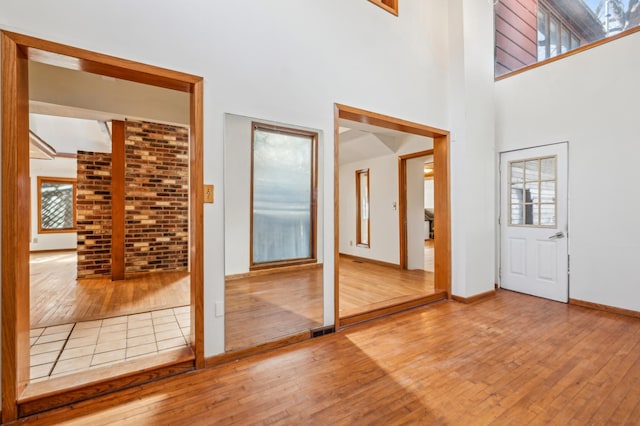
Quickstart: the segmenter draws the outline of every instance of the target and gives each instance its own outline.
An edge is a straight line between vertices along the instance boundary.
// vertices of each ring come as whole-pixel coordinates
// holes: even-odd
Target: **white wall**
[[[365,0],[350,1],[338,0],[241,0],[222,2],[195,0],[176,6],[149,0],[130,1],[114,0],[97,14],[93,2],[70,0],[51,2],[28,0],[3,1],[0,28],[204,77],[204,180],[217,186],[216,200],[224,200],[223,151],[223,121],[226,112],[319,129],[326,135],[333,135],[334,101],[454,131],[451,153],[454,293],[471,296],[493,283],[493,259],[486,246],[493,248],[494,223],[493,196],[494,172],[487,165],[494,161],[492,100],[492,7],[490,2],[477,0],[403,0],[398,18]],[[215,302],[224,300],[224,217],[223,202],[204,205],[204,261],[205,356],[224,352],[224,318],[214,316]],[[325,221],[324,315],[326,324],[333,323],[333,203],[325,203],[323,213]],[[333,200],[333,163],[325,162],[324,198]],[[333,145],[330,140],[322,146],[325,159],[333,158]],[[464,37],[452,41],[460,27]],[[466,129],[467,139],[454,133]],[[453,113],[461,104],[462,116]]]
[[[638,311],[640,307],[640,283],[635,265],[640,256],[640,229],[637,225],[640,206],[636,186],[640,178],[638,132],[638,111],[640,63],[640,34],[637,33],[598,47],[503,80],[496,83],[496,133],[499,152],[564,141],[569,141],[569,244],[571,272],[569,294],[570,298]]]
[[[224,191],[225,217],[225,275],[239,274],[249,272],[250,262],[250,216],[251,180],[252,132],[251,125],[252,121],[294,128],[300,128],[290,123],[275,123],[267,120],[247,117],[226,113],[224,127],[224,176],[228,191]],[[322,186],[324,178],[324,159],[322,158],[323,134],[319,131],[318,140],[318,185],[317,208],[318,212],[317,221],[317,262],[322,264],[324,247],[323,204],[324,200]],[[318,130],[305,128],[301,130],[317,131]]]
[[[341,165],[339,178],[340,182],[339,196],[340,212],[340,230],[339,235],[340,253],[352,255],[394,264],[399,264],[399,242],[397,201],[398,203],[398,181],[397,156],[391,155]],[[356,246],[356,185],[355,170],[369,169],[370,234],[369,239],[370,243],[369,248]]]
[[[495,240],[496,224],[495,195],[495,157],[493,92],[494,88],[493,69],[493,2],[474,0],[449,0],[449,7],[449,105],[451,140],[450,154],[452,267],[452,293],[459,296],[468,297],[492,290],[495,282]]]
[[[429,179],[424,181],[424,208],[433,209],[434,207],[434,181],[433,179]]]
[[[67,233],[44,234],[38,233],[38,196],[37,181],[39,176],[50,177],[77,178],[77,162],[75,159],[63,158],[57,158],[53,160],[42,160],[34,159],[30,160],[31,196],[31,236],[30,251],[66,249],[75,249],[77,246],[77,233],[73,232]]]

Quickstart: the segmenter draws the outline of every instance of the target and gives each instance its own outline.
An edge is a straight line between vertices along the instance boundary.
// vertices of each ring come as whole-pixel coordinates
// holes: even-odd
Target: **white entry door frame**
[[[568,189],[568,142],[500,153],[500,244],[500,284],[503,288],[567,303],[569,298]]]

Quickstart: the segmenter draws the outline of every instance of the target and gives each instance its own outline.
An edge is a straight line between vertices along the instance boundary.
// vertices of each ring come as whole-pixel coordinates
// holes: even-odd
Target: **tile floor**
[[[187,346],[190,329],[190,306],[180,307],[98,320],[73,323],[31,330],[30,351],[30,377],[32,383],[87,369],[109,365],[139,357],[151,355],[181,347]]]

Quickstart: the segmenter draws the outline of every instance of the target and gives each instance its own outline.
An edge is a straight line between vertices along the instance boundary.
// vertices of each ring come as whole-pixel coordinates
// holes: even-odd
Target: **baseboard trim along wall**
[[[569,304],[602,311],[623,315],[640,318],[640,312],[611,306],[592,302],[585,301],[577,299],[569,299]]]
[[[452,300],[462,303],[467,304],[473,303],[496,295],[496,290],[490,290],[490,291],[482,293],[469,297],[465,297],[454,295],[451,296]]]

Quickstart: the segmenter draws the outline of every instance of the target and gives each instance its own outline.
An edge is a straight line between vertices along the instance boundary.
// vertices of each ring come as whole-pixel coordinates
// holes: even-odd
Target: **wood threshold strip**
[[[482,293],[469,297],[465,297],[454,295],[451,296],[451,299],[455,301],[460,303],[469,304],[482,300],[492,297],[496,295],[496,290],[490,290],[490,291]]]
[[[208,368],[239,360],[245,358],[270,351],[279,348],[311,339],[311,331],[306,331],[301,333],[291,335],[275,340],[254,346],[230,351],[222,354],[209,357],[205,359],[205,368]]]
[[[356,314],[345,316],[340,318],[340,324],[341,328],[373,319],[378,318],[406,310],[447,299],[447,291],[437,291],[431,295],[414,298],[410,300],[395,304],[377,308],[378,309],[372,309],[360,314]]]
[[[266,276],[286,272],[293,272],[303,270],[322,268],[323,264],[321,263],[315,263],[313,264],[307,264],[295,265],[283,267],[251,271],[246,273],[233,274],[225,276],[225,281],[239,280],[239,279],[262,276]]]
[[[378,265],[391,268],[398,269],[400,268],[400,265],[398,264],[391,263],[363,257],[348,254],[340,253],[339,256],[344,259],[351,260],[356,262],[369,263]]]
[[[20,417],[27,416],[95,397],[112,391],[150,382],[158,379],[168,377],[194,369],[194,354],[188,347],[180,350],[172,351],[119,364],[85,371],[31,384],[27,386],[20,396],[18,402]]]
[[[572,50],[545,60],[523,67],[494,78],[494,81],[499,81],[525,72],[557,61],[580,53],[605,44],[633,34],[640,31],[640,26],[635,27],[612,36],[604,38],[594,42],[584,45]]]
[[[625,309],[602,304],[575,299],[569,299],[569,304],[597,310],[611,313],[633,317],[640,318],[640,312],[632,310]]]

